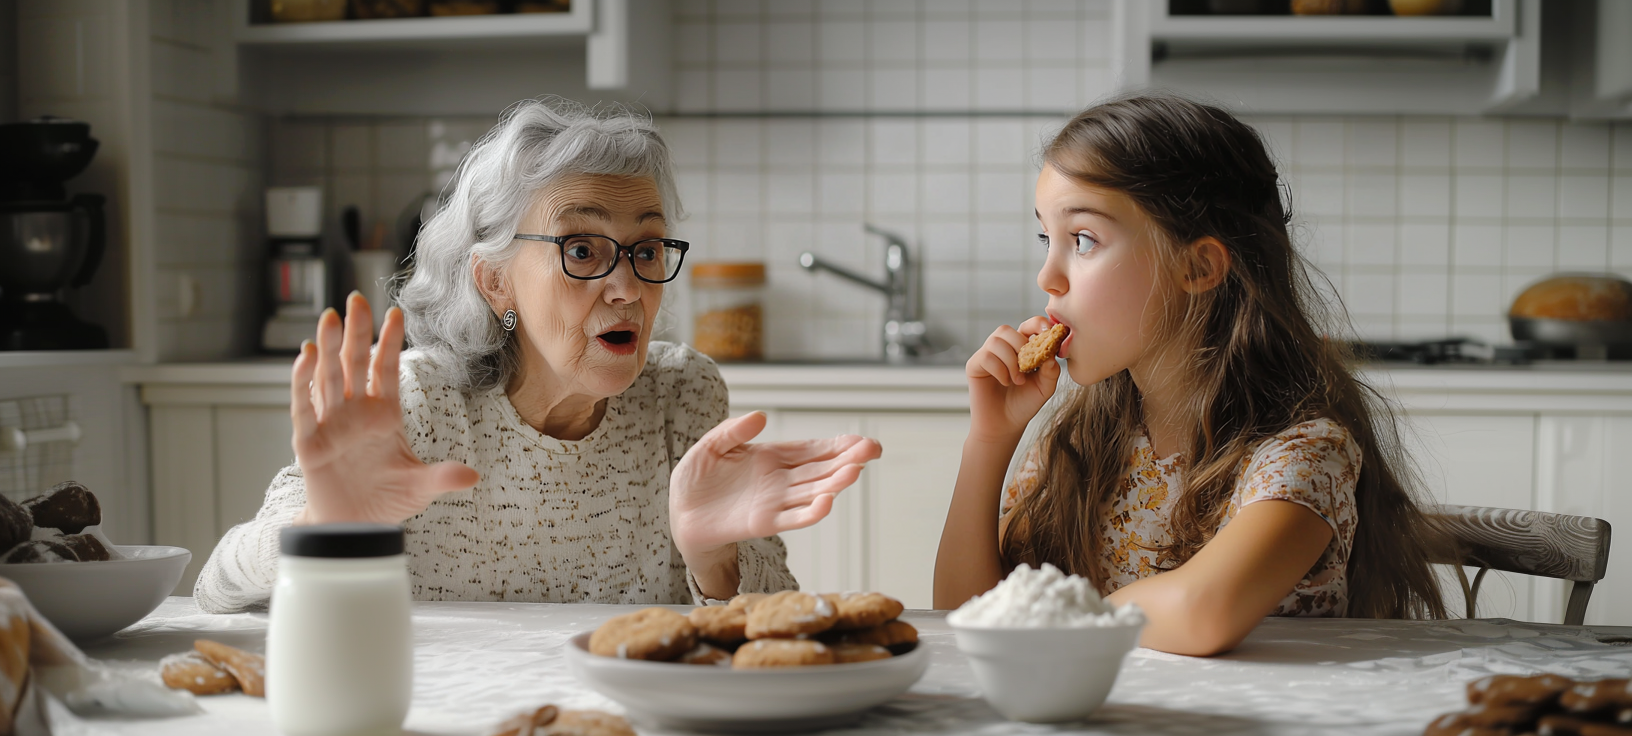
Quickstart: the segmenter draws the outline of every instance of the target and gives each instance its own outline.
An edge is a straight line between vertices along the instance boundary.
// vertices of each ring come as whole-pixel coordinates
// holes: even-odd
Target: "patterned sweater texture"
[[[1322,418],[1298,424],[1262,441],[1250,456],[1244,458],[1227,507],[1217,530],[1221,530],[1248,504],[1270,500],[1286,501],[1308,508],[1328,524],[1334,534],[1319,560],[1272,612],[1273,616],[1343,617],[1349,600],[1346,571],[1359,518],[1355,494],[1362,463],[1360,448],[1345,428],[1330,419]],[[1107,494],[1102,511],[1103,528],[1099,530],[1102,569],[1105,575],[1105,594],[1160,572],[1157,549],[1172,543],[1170,520],[1184,487],[1181,455],[1158,458],[1143,432],[1135,441],[1129,467],[1118,494]],[[1033,445],[1000,499],[1000,517],[1008,515],[1022,498],[1036,492],[1042,477],[1037,445]]]
[[[672,541],[668,516],[668,482],[674,465],[703,434],[728,417],[727,391],[713,362],[688,346],[652,341],[644,369],[629,390],[608,399],[603,420],[592,433],[578,442],[554,439],[525,424],[501,387],[468,394],[451,387],[438,365],[422,352],[406,351],[401,361],[400,392],[406,433],[415,454],[426,463],[457,459],[482,476],[473,490],[445,494],[404,524],[412,595],[417,600],[680,604],[705,602]],[[221,613],[265,609],[277,576],[280,532],[306,504],[302,469],[295,463],[276,474],[257,517],[227,531],[202,569],[193,593],[202,610]],[[778,537],[739,542],[740,592],[771,592],[798,587],[785,562],[786,550]]]

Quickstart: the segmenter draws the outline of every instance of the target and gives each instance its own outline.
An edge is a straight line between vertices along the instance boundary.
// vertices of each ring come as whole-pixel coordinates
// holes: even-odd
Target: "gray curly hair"
[[[516,368],[516,349],[477,286],[471,265],[473,256],[503,269],[523,246],[513,238],[522,217],[531,209],[538,191],[564,175],[581,174],[645,177],[654,180],[670,223],[683,217],[674,179],[670,152],[650,116],[618,106],[591,107],[554,97],[523,101],[506,110],[499,122],[470,149],[444,193],[446,202],[422,227],[417,239],[415,265],[395,297],[405,316],[406,337],[413,347],[428,354],[454,387],[468,391],[484,390],[505,383]]]

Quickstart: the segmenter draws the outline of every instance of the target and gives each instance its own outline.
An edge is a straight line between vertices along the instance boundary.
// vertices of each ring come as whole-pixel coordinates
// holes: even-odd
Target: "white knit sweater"
[[[563,441],[545,435],[523,422],[501,387],[473,394],[452,389],[429,357],[415,350],[404,353],[399,374],[405,429],[414,453],[425,463],[458,459],[482,476],[473,490],[444,495],[404,524],[412,589],[415,600],[696,604],[703,600],[672,541],[668,516],[668,487],[672,468],[699,437],[727,417],[727,391],[713,362],[690,347],[653,341],[643,372],[626,392],[609,399],[601,425],[581,441]],[[306,503],[302,472],[297,463],[277,474],[255,519],[228,530],[203,568],[193,591],[199,607],[213,613],[265,608],[276,578],[279,534]],[[739,542],[740,592],[769,592],[798,587],[785,564],[786,549],[777,537]]]

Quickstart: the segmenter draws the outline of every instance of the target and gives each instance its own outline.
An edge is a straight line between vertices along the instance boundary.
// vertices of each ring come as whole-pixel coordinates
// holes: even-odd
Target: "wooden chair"
[[[1485,573],[1491,569],[1573,581],[1564,621],[1565,625],[1582,625],[1593,586],[1605,576],[1611,540],[1611,525],[1606,521],[1595,518],[1524,510],[1452,505],[1441,505],[1424,509],[1450,533],[1458,544],[1461,559],[1431,559],[1432,562],[1454,566],[1462,585],[1467,607],[1467,618],[1474,618],[1477,594]],[[1462,566],[1477,566],[1478,570],[1470,587]]]

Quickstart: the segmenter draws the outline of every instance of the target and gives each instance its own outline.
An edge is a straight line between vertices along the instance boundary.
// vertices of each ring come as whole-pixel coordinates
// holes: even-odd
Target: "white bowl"
[[[191,558],[189,551],[180,547],[117,545],[113,548],[127,559],[93,562],[72,562],[0,564],[0,577],[12,580],[21,588],[35,608],[58,629],[75,641],[89,641],[108,636],[138,621],[159,606],[174,590]]]
[[[590,688],[623,705],[634,719],[662,727],[707,732],[753,732],[809,730],[842,726],[859,719],[864,712],[905,692],[924,675],[929,660],[921,644],[906,654],[872,662],[769,669],[733,670],[727,667],[616,659],[592,654],[587,650],[591,631],[575,635],[564,647],[569,670]]]
[[[1127,626],[1064,628],[1000,628],[952,627],[960,650],[968,657],[974,676],[989,704],[1011,720],[1044,723],[1083,719],[1103,704],[1115,682],[1126,655],[1136,647],[1143,624]]]

